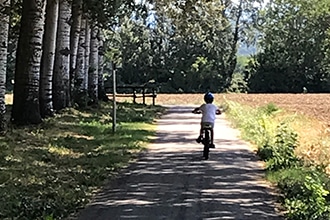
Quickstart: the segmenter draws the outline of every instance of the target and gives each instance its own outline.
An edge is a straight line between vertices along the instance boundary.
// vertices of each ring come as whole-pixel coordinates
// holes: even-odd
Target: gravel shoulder
[[[218,116],[215,126],[215,149],[211,149],[209,160],[202,160],[202,145],[195,142],[199,129],[200,115],[195,115],[190,112],[195,106],[171,106],[167,112],[158,122],[157,137],[145,153],[135,162],[125,169],[121,175],[106,186],[85,209],[79,213],[78,220],[151,219],[177,220],[218,219],[231,219],[250,220],[263,219],[276,220],[283,219],[276,210],[276,198],[273,190],[264,180],[264,170],[258,159],[247,144],[238,138],[239,132],[232,128],[223,115]]]

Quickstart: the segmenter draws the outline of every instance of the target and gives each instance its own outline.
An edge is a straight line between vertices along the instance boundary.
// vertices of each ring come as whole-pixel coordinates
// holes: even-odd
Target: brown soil
[[[310,117],[317,119],[325,123],[330,127],[330,94],[231,94],[225,95],[228,99],[250,105],[258,106],[267,104],[268,103],[273,103],[277,105],[282,108],[289,110],[295,113],[303,114]]]
[[[330,126],[330,94],[215,94],[215,102],[219,104],[223,103],[224,99],[234,101],[252,106],[260,106],[265,105],[269,103],[273,103],[280,107],[288,110],[293,113],[297,113],[305,115],[309,117],[314,118]],[[203,94],[159,94],[156,99],[157,104],[175,104],[179,105],[192,104],[198,104],[203,102]]]

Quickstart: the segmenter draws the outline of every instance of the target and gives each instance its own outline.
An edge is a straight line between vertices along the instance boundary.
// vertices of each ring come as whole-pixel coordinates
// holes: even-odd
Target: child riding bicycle
[[[213,94],[209,92],[207,92],[204,96],[204,98],[205,104],[203,104],[199,107],[195,108],[192,113],[202,113],[201,124],[200,133],[198,138],[196,140],[199,144],[202,140],[203,128],[207,127],[211,127],[211,143],[210,148],[215,148],[215,146],[213,142],[214,138],[214,131],[213,131],[215,119],[216,119],[216,115],[220,115],[221,113],[220,109],[215,105],[213,104],[214,98]]]

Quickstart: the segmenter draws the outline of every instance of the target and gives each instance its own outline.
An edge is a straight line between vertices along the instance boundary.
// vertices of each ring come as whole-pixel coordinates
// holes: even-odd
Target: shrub
[[[323,181],[322,174],[311,170],[307,170],[304,168],[300,170],[292,170],[281,177],[278,181],[278,185],[284,194],[283,202],[284,206],[287,210],[287,219],[298,220],[325,219],[330,219],[330,212],[328,201],[326,200],[326,196],[329,195],[329,191],[325,189]]]
[[[236,126],[240,128],[242,133],[241,134],[244,139],[252,142],[258,147],[267,145],[270,141],[270,137],[274,126],[275,128],[275,123],[269,119],[273,115],[265,115],[263,108],[255,108],[243,106],[233,102],[227,102],[229,117],[231,117],[234,122]]]
[[[271,145],[268,144],[263,147],[259,148],[258,153],[261,158],[266,162],[268,170],[277,170],[285,168],[295,167],[300,160],[295,156],[294,151],[297,146],[297,134],[293,131],[284,123],[280,123],[276,129],[276,133],[274,139],[274,143]]]
[[[279,108],[273,103],[269,103],[265,106],[260,107],[260,109],[262,112],[268,116],[272,115],[278,111],[279,111]]]

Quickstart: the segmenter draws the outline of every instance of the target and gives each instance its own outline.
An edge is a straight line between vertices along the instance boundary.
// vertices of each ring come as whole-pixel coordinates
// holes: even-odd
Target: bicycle
[[[202,143],[204,147],[203,148],[203,157],[206,161],[209,157],[209,154],[211,142],[211,133],[213,128],[211,124],[204,124],[202,130],[201,143]],[[191,112],[195,114],[201,114],[201,111],[195,111],[195,110]]]
[[[200,142],[204,145],[203,150],[203,157],[206,161],[209,157],[209,153],[211,141],[210,133],[212,130],[213,129],[211,125],[207,125],[202,128],[202,142]]]

